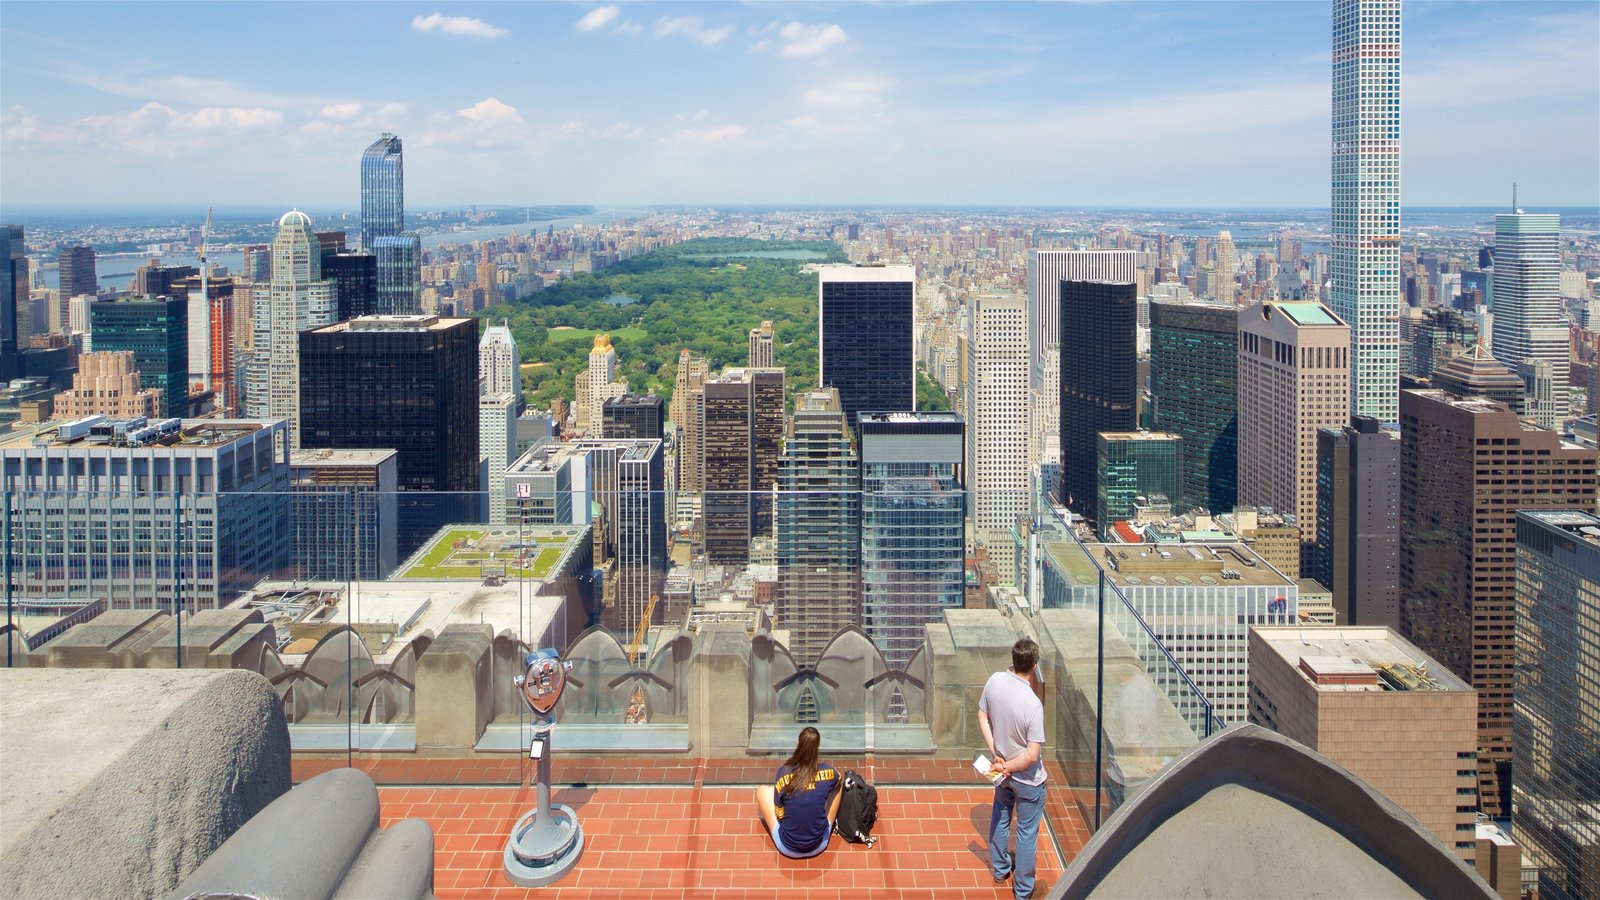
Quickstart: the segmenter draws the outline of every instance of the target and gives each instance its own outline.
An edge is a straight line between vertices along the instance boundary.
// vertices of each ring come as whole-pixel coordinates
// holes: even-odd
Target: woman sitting
[[[819,760],[820,735],[816,728],[808,726],[801,730],[794,753],[779,769],[774,784],[758,786],[755,791],[760,815],[780,853],[788,858],[801,859],[818,856],[827,848],[841,797],[838,774],[832,766]]]

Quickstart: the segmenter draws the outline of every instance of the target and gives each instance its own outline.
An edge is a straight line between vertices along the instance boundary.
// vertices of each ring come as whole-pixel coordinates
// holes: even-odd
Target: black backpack
[[[834,830],[846,841],[853,843],[863,843],[871,847],[877,839],[871,834],[877,820],[877,793],[875,788],[856,772],[848,770],[844,775],[840,788],[842,795]]]

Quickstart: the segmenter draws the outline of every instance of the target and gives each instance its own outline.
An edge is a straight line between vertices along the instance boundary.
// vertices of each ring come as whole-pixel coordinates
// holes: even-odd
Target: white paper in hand
[[[1002,774],[991,772],[992,762],[986,755],[980,753],[973,761],[972,765],[975,770],[988,781],[993,784],[998,784],[1004,777]]]

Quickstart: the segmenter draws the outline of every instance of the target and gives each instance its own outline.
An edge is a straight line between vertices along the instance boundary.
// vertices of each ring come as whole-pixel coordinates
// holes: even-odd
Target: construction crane
[[[652,594],[638,624],[632,641],[628,649],[627,658],[631,666],[637,667],[640,662],[638,658],[653,615],[653,611],[657,603],[658,595]]]

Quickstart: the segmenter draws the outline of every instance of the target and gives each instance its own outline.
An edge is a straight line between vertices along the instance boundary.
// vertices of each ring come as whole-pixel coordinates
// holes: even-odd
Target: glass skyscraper
[[[159,412],[162,417],[184,417],[188,411],[188,317],[186,300],[170,297],[133,299],[96,303],[91,306],[91,330],[95,351],[131,351],[143,385],[161,391]]]
[[[1513,748],[1513,829],[1519,843],[1527,844],[1540,868],[1539,897],[1560,899],[1600,896],[1600,646],[1595,639],[1595,623],[1600,620],[1600,518],[1583,510],[1524,510],[1517,514]]]
[[[1175,508],[1204,507],[1215,514],[1232,511],[1237,499],[1238,437],[1238,308],[1221,304],[1151,302],[1151,374],[1155,429],[1182,435],[1184,448],[1182,497],[1172,497]]]
[[[386,132],[364,152],[361,163],[361,231],[362,249],[372,253],[377,238],[397,236],[404,230],[404,188],[402,142],[396,135]]]
[[[859,419],[862,470],[861,555],[864,630],[894,668],[903,668],[924,640],[923,625],[939,619],[944,609],[964,606],[965,496],[962,468],[964,456],[964,421],[952,412],[906,412],[878,413],[863,411]]]
[[[406,231],[404,221],[404,188],[402,140],[392,133],[385,133],[364,152],[361,163],[361,227],[362,249],[377,256],[377,313],[394,315],[414,314],[420,312],[420,283],[421,249],[420,238],[416,233]]]
[[[1561,257],[1558,214],[1528,214],[1519,209],[1512,213],[1495,215],[1495,235],[1493,355],[1510,370],[1520,373],[1525,365],[1538,361],[1547,362],[1552,383],[1548,392],[1538,393],[1526,375],[1524,413],[1543,429],[1560,430],[1569,414],[1569,331],[1564,319],[1560,288]]]
[[[853,427],[861,412],[912,411],[915,407],[914,321],[915,272],[912,266],[838,266],[822,266],[819,271],[820,385],[838,389],[841,406]]]
[[[1132,283],[1063,280],[1060,284],[1061,367],[1060,390],[1061,502],[1093,524],[1098,519],[1096,481],[1097,437],[1100,432],[1125,432],[1137,429],[1138,376],[1137,371],[1136,285]]]
[[[1160,432],[1103,432],[1098,435],[1096,477],[1098,519],[1097,528],[1103,539],[1109,540],[1114,521],[1132,519],[1138,497],[1151,498],[1159,494],[1172,503],[1180,490],[1183,465],[1183,438],[1177,434]]]

